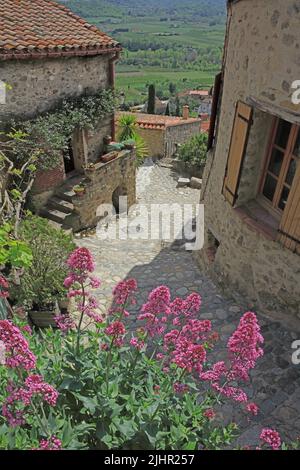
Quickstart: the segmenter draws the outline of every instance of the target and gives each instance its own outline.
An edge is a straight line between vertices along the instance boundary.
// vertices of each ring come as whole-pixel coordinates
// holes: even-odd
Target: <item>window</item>
[[[297,164],[300,156],[300,127],[281,119],[276,118],[271,138],[271,144],[267,154],[266,165],[263,175],[261,189],[261,193],[264,199],[268,204],[277,214],[281,215],[286,206],[287,202],[295,176]]]

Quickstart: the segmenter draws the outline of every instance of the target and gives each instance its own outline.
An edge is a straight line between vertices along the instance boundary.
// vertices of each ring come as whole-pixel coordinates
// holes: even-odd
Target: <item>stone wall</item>
[[[266,113],[259,104],[254,111],[253,125],[250,132],[249,141],[241,176],[237,206],[245,205],[256,197],[272,119],[271,114],[277,115],[294,122],[300,122],[300,107],[291,103],[291,85],[293,81],[300,78],[300,45],[299,40],[300,6],[299,0],[269,0],[265,2],[258,0],[242,0],[232,5],[232,15],[228,40],[227,58],[217,139],[214,149],[209,155],[203,178],[202,198],[205,204],[205,247],[195,255],[201,264],[223,287],[229,294],[246,300],[250,308],[259,309],[271,314],[275,318],[285,314],[286,321],[300,317],[300,260],[299,256],[284,248],[276,241],[270,239],[253,225],[245,223],[237,211],[226,202],[222,194],[222,189],[237,99],[248,103],[261,102],[273,112]]]
[[[165,129],[146,129],[140,128],[139,131],[140,136],[145,140],[149,152],[149,156],[161,158],[165,156]]]
[[[184,123],[182,120],[179,124],[175,124],[167,127],[165,135],[165,157],[169,158],[173,157],[176,150],[176,144],[183,144],[193,136],[200,133],[200,120],[198,121]]]
[[[95,226],[101,217],[106,214],[101,212],[101,204],[113,204],[113,194],[118,193],[128,197],[128,208],[136,202],[136,159],[135,152],[127,150],[120,152],[118,157],[111,161],[106,163],[97,163],[93,170],[86,170],[85,173],[87,180],[85,184],[86,190],[84,196],[74,196],[73,201],[75,211],[79,216],[79,228],[81,229]]]
[[[49,110],[55,107],[63,98],[70,97],[79,96],[85,91],[91,94],[108,87],[110,83],[109,72],[109,55],[100,55],[92,57],[69,57],[54,59],[47,59],[22,61],[10,60],[0,62],[0,79],[10,85],[13,89],[7,90],[6,97],[6,105],[0,105],[0,120],[4,120],[12,117],[31,117]]]

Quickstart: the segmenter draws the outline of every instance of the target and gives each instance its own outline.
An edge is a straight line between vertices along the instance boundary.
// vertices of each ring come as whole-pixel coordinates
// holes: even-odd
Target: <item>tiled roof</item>
[[[163,115],[153,115],[141,113],[135,113],[119,112],[116,116],[117,120],[121,115],[128,114],[134,114],[136,117],[138,126],[141,128],[150,129],[164,129],[168,127],[184,124],[198,122],[200,127],[201,120],[197,118],[192,118],[184,119],[180,117],[169,116]]]
[[[0,60],[18,58],[19,59],[76,55],[96,55],[116,51],[121,49],[120,45],[97,28],[73,13],[67,8],[51,0],[0,0]]]

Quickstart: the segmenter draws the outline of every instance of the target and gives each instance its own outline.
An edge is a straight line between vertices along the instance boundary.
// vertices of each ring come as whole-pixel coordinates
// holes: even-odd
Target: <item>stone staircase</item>
[[[45,206],[40,210],[39,215],[49,220],[51,224],[58,229],[62,229],[68,233],[75,231],[79,221],[79,216],[74,211],[74,206],[72,202],[72,199],[75,194],[73,190],[73,187],[81,182],[84,178],[84,176],[80,174],[75,174],[75,175],[67,179],[63,185],[56,189],[53,195],[48,200]]]

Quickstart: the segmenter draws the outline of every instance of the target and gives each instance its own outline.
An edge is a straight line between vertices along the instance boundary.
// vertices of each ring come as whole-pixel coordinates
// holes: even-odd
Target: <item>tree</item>
[[[174,95],[176,92],[176,88],[177,90],[176,84],[172,82],[170,82],[169,85],[169,91],[171,95]]]
[[[155,114],[155,101],[156,97],[155,86],[154,84],[151,84],[148,89],[148,108],[147,110],[148,114]]]

